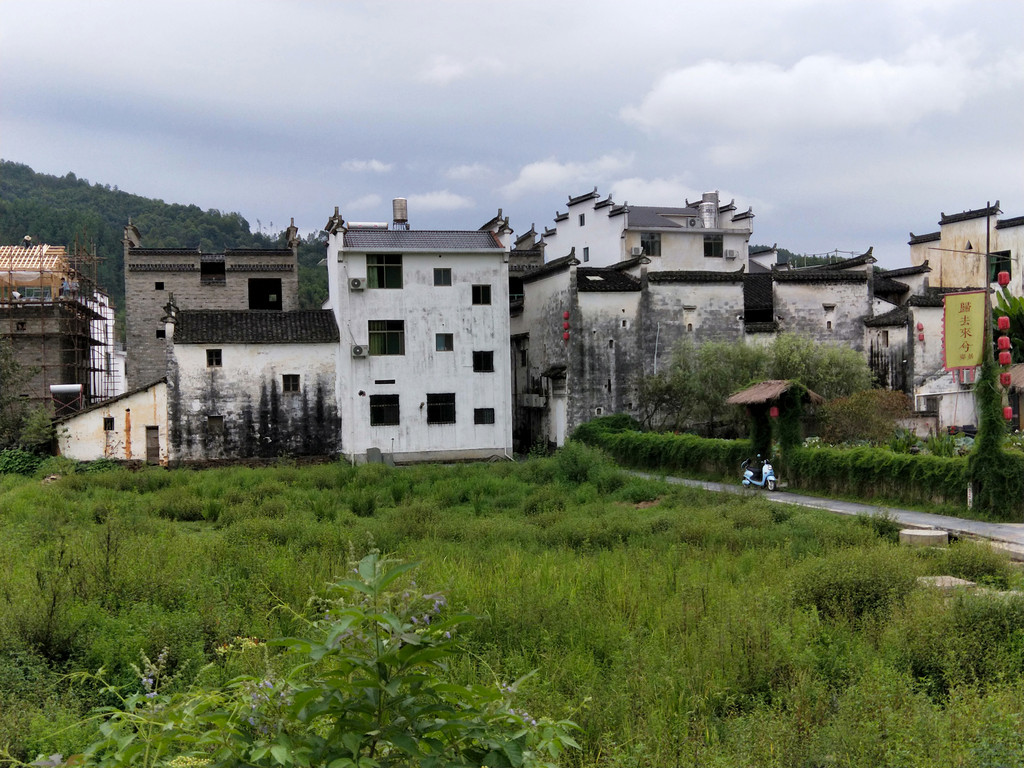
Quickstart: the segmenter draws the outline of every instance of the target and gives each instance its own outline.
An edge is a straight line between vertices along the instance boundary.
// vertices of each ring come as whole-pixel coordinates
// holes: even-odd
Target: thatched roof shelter
[[[814,405],[820,405],[826,402],[824,398],[794,381],[786,380],[766,380],[753,385],[730,396],[727,400],[727,404],[750,405],[767,405],[777,401],[792,388],[796,387],[804,392],[802,399]]]

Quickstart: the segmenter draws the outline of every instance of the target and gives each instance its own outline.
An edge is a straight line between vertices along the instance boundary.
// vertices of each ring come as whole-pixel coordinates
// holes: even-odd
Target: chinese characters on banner
[[[944,365],[947,370],[979,366],[983,361],[985,326],[985,291],[950,294],[944,295],[943,337]]]

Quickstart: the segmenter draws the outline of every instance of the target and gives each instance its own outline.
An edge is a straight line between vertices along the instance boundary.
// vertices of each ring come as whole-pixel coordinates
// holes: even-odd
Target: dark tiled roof
[[[129,252],[131,256],[179,255],[198,255],[202,252],[197,248],[179,248],[131,248]]]
[[[599,198],[596,186],[595,189],[591,192],[574,197],[570,197],[568,203],[568,207],[584,202],[587,200]]]
[[[1000,229],[1024,226],[1024,216],[1011,218],[1002,220],[997,223],[995,228]]]
[[[344,248],[354,250],[391,250],[397,252],[419,250],[436,251],[500,251],[504,248],[490,231],[471,230],[467,231],[446,230],[440,231],[416,230],[357,229],[347,231],[344,235]]]
[[[728,272],[708,271],[654,271],[648,273],[648,281],[654,283],[700,283],[723,282],[741,282],[744,278],[744,271],[742,270]]]
[[[623,270],[627,270],[639,265],[646,257],[642,256],[634,257],[609,265],[608,269]]]
[[[742,213],[736,215],[732,217],[732,221],[737,221],[754,218],[754,215],[752,211],[752,208],[748,208],[748,210]]]
[[[333,314],[330,310],[309,310],[286,312],[262,311],[182,310],[177,313],[174,334],[174,343],[221,343],[225,344],[276,343],[336,343],[341,339]]]
[[[226,271],[231,272],[289,272],[295,270],[292,264],[244,264],[231,264],[226,266]]]
[[[752,322],[744,324],[744,331],[748,333],[776,333],[779,329],[779,325],[777,321],[769,321],[767,322]]]
[[[577,282],[578,290],[582,292],[623,292],[640,290],[640,281],[616,269],[606,268],[578,268],[577,273]]]
[[[940,215],[939,225],[964,221],[987,216],[993,216],[1000,213],[999,207],[999,201],[997,200],[994,205],[990,204],[986,207],[947,216],[943,211]]]
[[[594,206],[595,209],[598,209],[609,206],[614,205],[614,204],[612,199],[610,195],[609,197],[601,201],[597,202]]]
[[[575,258],[574,252],[569,255],[555,259],[541,266],[535,268],[523,274],[522,279],[524,283],[531,282],[556,273],[567,270],[571,266],[580,262]]]
[[[919,235],[915,235],[911,231],[909,234],[910,238],[908,244],[912,245],[929,242],[937,241],[941,239],[941,232],[936,232]]]
[[[882,327],[905,326],[909,318],[909,311],[907,306],[901,306],[887,312],[864,320],[865,327]]]
[[[901,282],[887,278],[889,277],[876,275],[874,279],[874,290],[876,294],[901,294],[905,293],[909,290],[909,286]]]
[[[746,274],[743,279],[744,297],[744,312],[760,309],[771,309],[774,305],[771,273],[767,272],[761,274]]]
[[[128,264],[129,271],[151,272],[198,271],[197,265],[193,263],[182,264],[164,263],[149,263],[145,264]]]
[[[236,249],[225,249],[225,255],[230,256],[266,256],[292,258],[294,253],[289,249],[266,249],[244,248]]]
[[[910,297],[907,302],[909,306],[932,307],[943,307],[943,297],[947,294],[971,292],[979,289],[961,288],[929,288],[922,294],[916,294]]]
[[[772,274],[777,282],[815,282],[819,283],[836,282],[866,282],[868,277],[867,273],[862,271],[842,271],[789,270],[785,271],[776,271]]]
[[[881,273],[884,277],[890,278],[908,276],[930,272],[929,260],[925,260],[921,265],[896,269],[886,270]]]
[[[698,212],[696,208],[688,207],[662,207],[640,206],[628,206],[628,224],[630,229],[678,229],[683,227],[679,224],[672,221],[665,216],[668,215],[697,218]]]
[[[752,256],[770,253],[776,250],[776,247],[764,246],[750,246],[748,250],[749,255]]]
[[[553,221],[557,222],[564,221],[568,219],[568,212],[562,213],[557,213],[557,211]]]
[[[824,264],[805,267],[793,271],[802,272],[818,271],[818,272],[831,270],[840,271],[850,269],[856,267],[874,264],[877,260],[872,254],[871,248],[867,252],[858,256]]]

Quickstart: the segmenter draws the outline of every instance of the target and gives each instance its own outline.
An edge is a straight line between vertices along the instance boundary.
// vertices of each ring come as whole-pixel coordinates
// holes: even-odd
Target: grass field
[[[76,752],[92,738],[95,724],[79,724],[92,707],[111,702],[95,684],[71,683],[68,673],[105,667],[108,679],[128,689],[140,687],[132,666],[142,651],[154,658],[164,647],[180,683],[221,682],[236,672],[215,651],[238,636],[267,639],[300,631],[310,598],[346,572],[352,559],[374,547],[420,565],[412,574],[420,586],[445,591],[450,605],[481,616],[462,636],[467,652],[454,674],[462,680],[509,681],[536,670],[519,695],[527,710],[577,721],[582,752],[570,754],[568,764],[622,766],[996,766],[1024,764],[1024,599],[1002,591],[1021,588],[1021,576],[1003,557],[978,544],[958,543],[946,550],[907,550],[895,546],[896,525],[884,519],[847,519],[775,504],[761,495],[727,496],[625,476],[595,451],[572,444],[555,457],[514,463],[397,468],[336,464],[205,470],[72,472],[53,482],[0,474],[0,739],[16,757]],[[919,586],[917,576],[946,573],[985,583],[990,589],[952,596]]]

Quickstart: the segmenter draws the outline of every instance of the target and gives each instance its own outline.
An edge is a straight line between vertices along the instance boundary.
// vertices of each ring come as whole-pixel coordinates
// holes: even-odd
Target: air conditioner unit
[[[365,278],[354,277],[349,279],[349,287],[350,291],[360,291],[364,290],[365,286]]]
[[[631,255],[634,257],[643,256],[643,246],[634,246],[631,250]]]
[[[738,251],[736,250],[729,249],[724,251],[724,255],[726,259],[735,260],[738,256]]]
[[[360,358],[368,356],[368,348],[366,345],[362,345],[356,344],[351,347],[351,353],[353,358]]]

